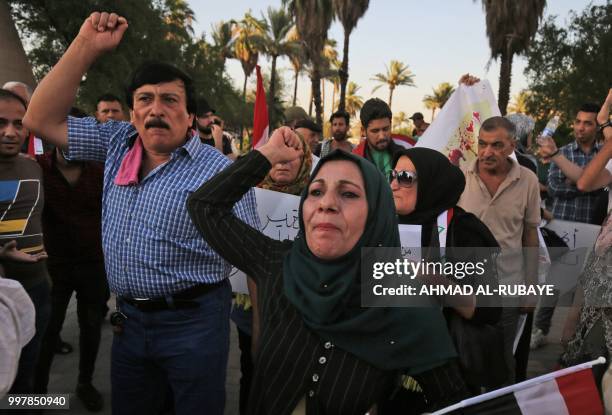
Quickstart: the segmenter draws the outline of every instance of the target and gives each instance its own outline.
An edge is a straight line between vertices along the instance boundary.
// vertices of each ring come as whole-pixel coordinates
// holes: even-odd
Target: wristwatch
[[[603,131],[606,127],[612,127],[612,124],[610,120],[608,120],[608,121],[600,125],[598,128],[599,131]]]

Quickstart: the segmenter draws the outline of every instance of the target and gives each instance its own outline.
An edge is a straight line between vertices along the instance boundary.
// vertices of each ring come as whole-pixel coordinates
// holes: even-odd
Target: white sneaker
[[[546,336],[541,329],[537,329],[532,333],[530,341],[530,350],[534,350],[546,344],[547,342],[547,338]]]

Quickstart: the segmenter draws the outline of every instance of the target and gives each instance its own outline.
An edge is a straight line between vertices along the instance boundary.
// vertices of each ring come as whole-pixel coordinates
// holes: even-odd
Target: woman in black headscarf
[[[465,187],[465,177],[459,168],[455,166],[440,152],[425,148],[412,148],[397,152],[394,157],[394,168],[391,172],[389,179],[400,224],[421,225],[421,242],[422,256],[430,260],[439,258],[441,254],[440,247],[444,247],[446,260],[469,262],[477,262],[486,259],[488,264],[494,262],[489,256],[499,244],[485,224],[472,214],[465,211],[456,205]],[[462,307],[446,308],[445,313],[451,330],[464,330],[459,325],[468,324],[478,327],[471,334],[481,334],[482,330],[489,331],[483,341],[496,341],[496,330],[491,326],[498,321],[501,313],[501,307],[491,307],[494,298],[479,297],[474,307]],[[498,369],[498,376],[482,376],[482,373],[474,373],[476,367],[466,367],[466,356],[461,356],[462,352],[467,354],[471,350],[464,350],[465,344],[457,344],[460,333],[453,332],[461,363],[463,376],[474,393],[481,387],[492,387],[496,383],[501,383],[506,374],[504,368]],[[419,391],[419,386],[414,382],[405,382],[407,388],[400,393],[395,403],[396,407],[403,404],[413,406],[423,403],[423,398]],[[492,269],[487,269],[487,279],[464,281],[455,280],[451,283],[493,283]],[[441,215],[445,215],[443,226],[447,226],[445,241],[440,241],[438,227]],[[487,372],[495,372],[495,365],[479,362]],[[494,350],[488,350],[493,359],[499,359]],[[483,351],[487,345],[483,344]]]
[[[188,207],[192,219],[211,247],[228,261],[256,280],[261,317],[260,343],[248,408],[249,414],[364,414],[387,399],[403,371],[419,379],[430,401],[440,407],[456,402],[465,396],[465,386],[458,372],[447,366],[456,356],[441,310],[435,308],[361,308],[361,247],[399,247],[399,232],[390,189],[385,179],[369,161],[341,151],[335,151],[320,161],[300,202],[300,232],[294,241],[275,241],[245,224],[232,214],[232,207],[250,188],[260,182],[274,164],[298,158],[302,152],[299,140],[291,130],[282,128],[275,131],[267,144],[244,157],[207,182],[189,198]]]

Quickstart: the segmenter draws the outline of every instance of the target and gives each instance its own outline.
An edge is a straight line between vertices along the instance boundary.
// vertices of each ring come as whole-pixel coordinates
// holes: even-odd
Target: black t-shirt
[[[228,137],[224,135],[222,138],[223,146],[223,154],[225,155],[232,154],[232,149],[230,141]],[[210,138],[201,138],[202,142],[213,147],[215,147],[215,143],[213,138],[212,137]]]

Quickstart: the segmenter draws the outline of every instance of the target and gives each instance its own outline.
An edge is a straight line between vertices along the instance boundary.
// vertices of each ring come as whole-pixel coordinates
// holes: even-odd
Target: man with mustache
[[[135,70],[128,84],[126,97],[132,123],[114,121],[100,124],[93,118],[78,119],[67,116],[82,78],[96,59],[117,46],[128,27],[126,19],[113,13],[94,12],[85,20],[78,34],[60,60],[41,82],[34,95],[24,121],[33,131],[64,150],[68,159],[105,161],[102,203],[102,237],[109,288],[117,295],[117,309],[111,318],[115,328],[111,360],[112,412],[116,415],[127,414],[160,413],[166,390],[172,389],[175,413],[179,415],[197,413],[220,415],[224,413],[226,368],[228,355],[231,290],[228,278],[231,268],[202,238],[192,222],[186,209],[186,200],[194,190],[230,163],[228,159],[209,146],[203,145],[194,129],[196,107],[193,80],[179,69],[164,63],[146,63]],[[235,208],[235,214],[255,229],[259,227],[254,197],[250,191]]]
[[[395,152],[403,148],[396,144],[391,137],[391,127],[392,113],[390,108],[385,102],[378,98],[371,98],[365,102],[360,111],[360,118],[362,125],[361,131],[363,137],[360,143],[352,152],[365,158],[374,163],[385,177],[389,177],[389,174],[392,169],[392,162]]]
[[[540,222],[540,200],[538,180],[535,174],[510,157],[515,148],[514,125],[504,117],[496,116],[484,121],[480,129],[478,139],[478,157],[472,164],[463,169],[466,179],[466,187],[457,205],[474,214],[488,226],[502,248],[502,263],[498,262],[498,276],[504,284],[537,284],[538,250],[538,226]],[[526,313],[532,317],[535,299],[505,298],[502,317],[499,323],[503,331],[504,347],[504,356],[509,371],[506,383],[511,384],[524,380],[528,350],[515,362],[513,347],[515,338],[519,335],[517,327],[520,315]],[[476,78],[463,76],[461,81],[469,85],[479,82]],[[530,337],[531,325],[529,318],[525,326],[525,336]]]

